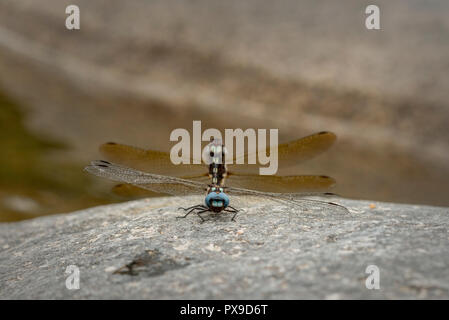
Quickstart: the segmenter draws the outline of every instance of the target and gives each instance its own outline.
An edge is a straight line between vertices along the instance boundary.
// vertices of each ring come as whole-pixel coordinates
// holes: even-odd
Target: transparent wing
[[[331,132],[323,131],[303,138],[279,145],[278,148],[278,168],[281,170],[285,168],[291,167],[296,165],[303,161],[308,160],[322,153],[331,147],[336,139],[336,135]],[[228,166],[230,173],[244,173],[257,174],[260,166],[260,164],[254,165],[247,164],[248,154],[243,155],[238,155],[234,157],[233,164],[228,164]],[[266,150],[260,150],[256,152],[263,152],[261,153],[269,154],[269,148]],[[236,164],[237,160],[244,162],[246,164]]]
[[[332,187],[335,183],[335,179],[325,176],[306,175],[294,176],[271,176],[249,175],[241,175],[237,174],[231,176],[226,179],[225,186],[233,187],[257,190],[257,191],[283,193],[293,193],[311,191],[325,191]],[[112,190],[115,194],[125,197],[151,197],[162,196],[163,194],[156,193],[139,188],[129,184],[120,184],[115,186]],[[210,182],[210,178],[206,175],[202,175],[198,176],[186,176],[181,178],[203,183],[203,185],[208,185]]]
[[[104,155],[106,159],[116,163],[134,168],[138,170],[146,171],[162,175],[179,176],[185,175],[186,172],[192,175],[199,175],[207,172],[207,168],[202,164],[193,164],[192,160],[188,159],[191,164],[185,164],[175,165],[171,162],[169,153],[160,151],[146,150],[139,148],[122,144],[110,142],[100,146],[100,152]]]
[[[123,182],[158,193],[165,193],[173,195],[183,195],[200,194],[204,195],[207,187],[205,184],[180,178],[147,173],[101,160],[91,162],[91,164],[84,169],[89,173],[116,181]]]
[[[111,189],[113,193],[122,197],[129,198],[139,198],[156,197],[160,197],[168,195],[165,193],[161,193],[155,192],[135,186],[131,184],[123,183],[116,185]]]
[[[226,187],[225,192],[230,195],[254,196],[263,198],[269,200],[286,204],[290,204],[300,208],[307,211],[316,209],[327,210],[337,210],[344,213],[349,213],[349,210],[345,207],[341,205],[331,202],[313,199],[308,199],[304,197],[316,196],[325,197],[331,196],[335,196],[334,194],[330,193],[308,192],[310,193],[286,193],[264,192],[260,191],[241,188],[230,187]]]
[[[147,173],[108,162],[103,160],[90,162],[92,163],[84,169],[89,173],[116,181],[123,182],[158,193],[166,193],[174,195],[204,194],[207,186],[203,183],[180,178]],[[294,205],[305,210],[318,209],[339,209],[348,212],[345,207],[331,202],[303,198],[307,196],[327,196],[327,193],[283,193],[265,192],[248,189],[232,187],[226,187],[224,191],[230,195],[251,196],[261,197],[275,201]]]
[[[142,189],[142,187],[138,187],[134,185],[126,183],[123,183],[116,185],[112,188],[112,192],[122,197],[129,198],[136,198],[155,197],[159,197],[169,195],[168,193],[156,192],[151,191],[147,189]],[[207,173],[199,175],[195,176],[187,176],[181,177],[181,179],[192,180],[197,182],[201,182],[206,187],[211,181],[211,180]]]
[[[249,189],[266,192],[287,193],[291,193],[309,191],[321,191],[326,190],[335,185],[336,181],[332,178],[327,176],[309,175],[287,176],[278,176],[242,174],[230,174],[226,181],[226,186]]]

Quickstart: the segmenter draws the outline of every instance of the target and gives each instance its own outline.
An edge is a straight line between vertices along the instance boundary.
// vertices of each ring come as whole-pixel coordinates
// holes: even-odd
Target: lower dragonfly
[[[305,210],[313,208],[347,210],[344,206],[331,202],[305,198],[311,196],[328,196],[334,194],[327,192],[315,192],[320,189],[326,189],[334,184],[335,180],[326,176],[271,176],[254,174],[254,166],[248,165],[227,165],[224,160],[226,149],[220,140],[213,140],[205,149],[209,157],[209,169],[207,174],[201,165],[173,165],[170,161],[168,153],[141,149],[115,143],[108,143],[101,146],[100,151],[108,158],[120,164],[102,160],[93,161],[84,169],[88,172],[95,175],[124,183],[116,186],[115,191],[120,194],[133,192],[136,187],[151,191],[150,195],[158,194],[181,195],[196,195],[207,193],[203,204],[199,204],[186,208],[179,208],[187,213],[179,218],[185,218],[194,211],[204,223],[203,213],[210,212],[215,214],[222,213],[233,213],[231,220],[234,222],[239,210],[230,205],[230,195],[255,196],[299,207]],[[335,140],[335,135],[329,132],[321,132],[310,136],[278,146],[279,164],[284,167],[288,167],[300,161],[308,159],[326,150]],[[150,173],[129,167],[131,166],[154,171],[159,173]],[[175,176],[188,170],[192,175],[179,177]],[[306,190],[314,190],[311,192],[303,192]]]

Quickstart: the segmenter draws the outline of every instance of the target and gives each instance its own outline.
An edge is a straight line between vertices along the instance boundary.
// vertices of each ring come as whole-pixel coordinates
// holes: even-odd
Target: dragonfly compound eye
[[[229,197],[224,193],[219,193],[211,192],[206,196],[205,203],[208,207],[219,207],[224,208],[228,206],[229,204]]]

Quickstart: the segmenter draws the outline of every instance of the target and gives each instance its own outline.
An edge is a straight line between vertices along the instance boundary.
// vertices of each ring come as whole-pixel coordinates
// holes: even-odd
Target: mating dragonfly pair
[[[175,165],[171,162],[169,153],[142,149],[117,143],[105,143],[100,148],[100,152],[111,162],[103,160],[94,161],[84,169],[94,175],[125,183],[117,185],[113,190],[122,195],[134,194],[142,189],[149,191],[148,195],[168,194],[173,195],[185,195],[206,194],[204,203],[185,208],[178,208],[185,210],[186,214],[178,218],[184,218],[194,211],[205,222],[201,214],[206,212],[217,213],[234,213],[231,220],[234,221],[239,210],[230,205],[230,195],[253,196],[284,203],[308,210],[315,208],[341,210],[348,212],[346,208],[336,203],[306,198],[312,196],[327,196],[333,194],[322,191],[332,187],[336,181],[328,176],[308,175],[279,176],[275,175],[260,175],[256,173],[257,166],[249,164],[226,164],[224,160],[226,150],[220,140],[213,140],[207,147],[210,158],[208,172],[202,164],[185,164]],[[278,164],[281,169],[291,167],[302,161],[307,160],[321,153],[330,147],[337,137],[331,132],[321,132],[287,143],[278,145]],[[244,157],[249,158],[246,153]]]

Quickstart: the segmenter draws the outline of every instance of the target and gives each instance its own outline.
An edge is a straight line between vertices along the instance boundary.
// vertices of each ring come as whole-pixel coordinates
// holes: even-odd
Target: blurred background
[[[127,0],[0,0],[0,221],[14,221],[49,214],[67,212],[91,206],[125,200],[111,194],[108,182],[88,175],[81,170],[90,160],[101,158],[97,148],[100,144],[111,141],[164,151],[170,150],[169,133],[179,127],[191,130],[193,120],[202,120],[202,128],[279,128],[280,143],[325,130],[336,132],[338,140],[330,151],[295,168],[295,174],[327,174],[337,179],[337,185],[333,191],[350,198],[448,206],[449,202],[449,6],[448,0],[346,1],[320,0],[232,0],[222,1],[200,0]],[[365,9],[370,3],[380,6],[381,31],[365,29]],[[65,8],[72,3],[78,5],[81,12],[81,30],[65,29]]]

